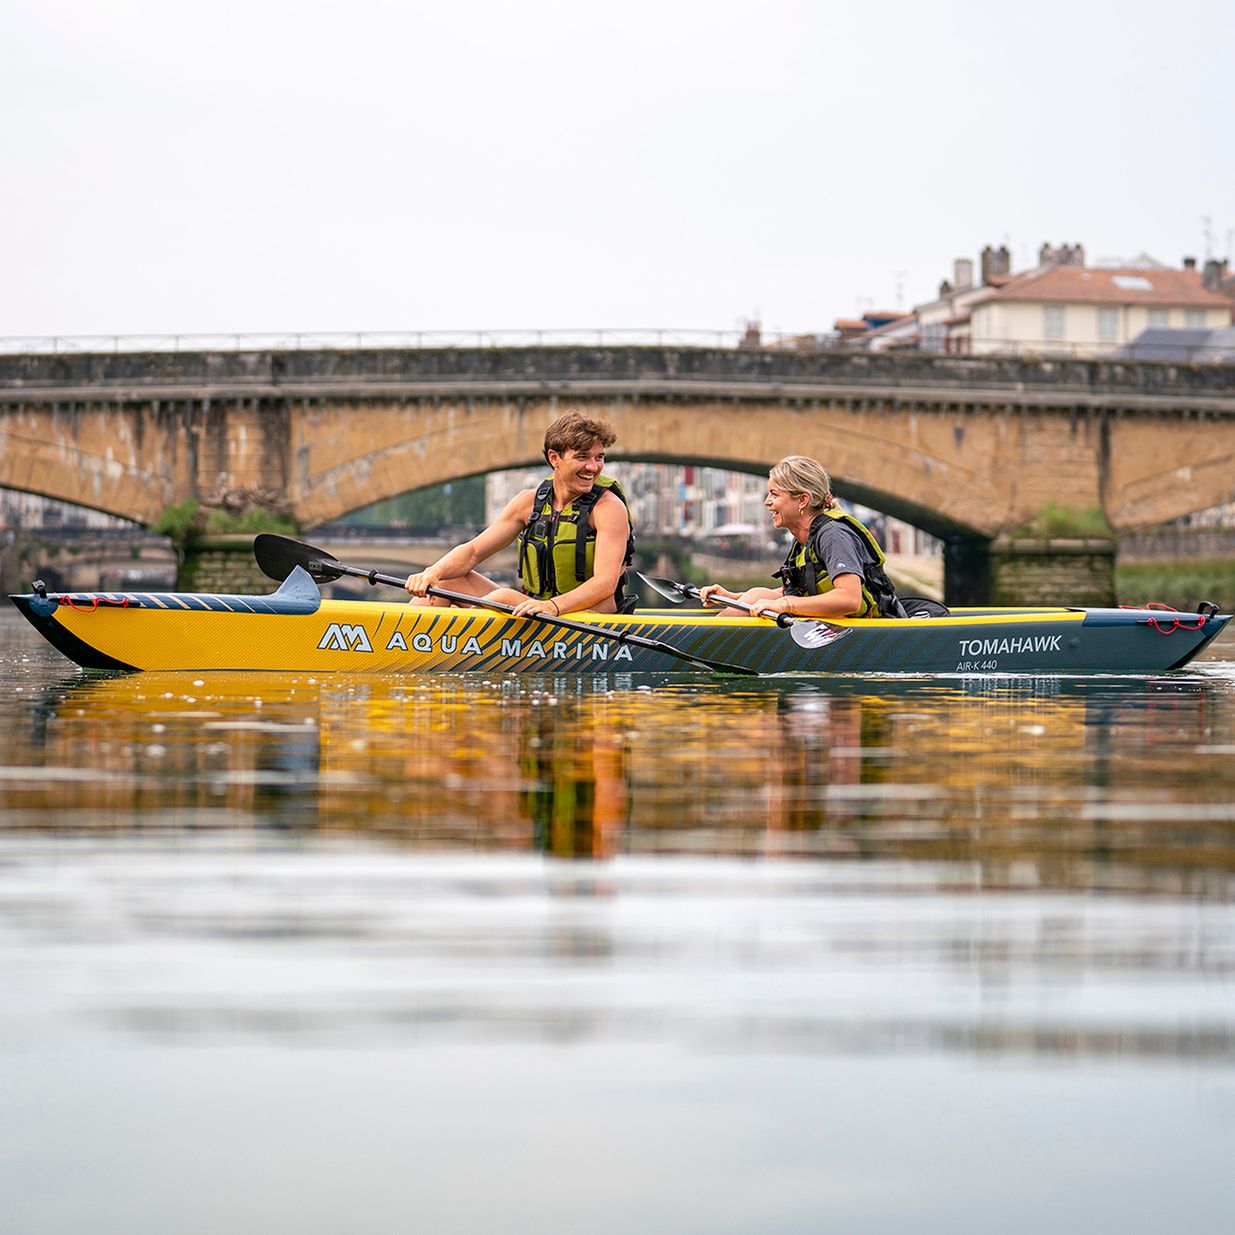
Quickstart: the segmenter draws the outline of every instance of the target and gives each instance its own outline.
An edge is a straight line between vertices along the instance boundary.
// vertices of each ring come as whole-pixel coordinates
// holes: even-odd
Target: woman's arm
[[[833,588],[829,591],[814,596],[783,596],[778,599],[754,602],[753,611],[760,615],[771,615],[783,613],[799,616],[824,618],[854,616],[863,609],[862,582],[860,576],[848,572],[833,579]]]

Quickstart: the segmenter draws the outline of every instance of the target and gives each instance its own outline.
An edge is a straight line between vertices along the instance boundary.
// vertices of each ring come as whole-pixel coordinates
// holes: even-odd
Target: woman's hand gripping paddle
[[[804,648],[818,648],[835,641],[845,630],[814,619],[796,617],[783,613],[769,616],[767,620],[775,620],[776,624],[788,629],[795,643]],[[653,590],[676,605],[690,599],[703,603],[699,588],[692,585],[658,577],[653,577],[637,572],[639,578]],[[718,607],[736,608],[750,613],[753,606],[740,600],[717,597],[706,602]]]

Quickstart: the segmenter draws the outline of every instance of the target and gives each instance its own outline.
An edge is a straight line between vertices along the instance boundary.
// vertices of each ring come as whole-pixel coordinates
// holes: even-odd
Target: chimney
[[[954,259],[954,277],[953,284],[957,290],[962,290],[972,286],[973,282],[973,262],[971,258],[965,257]]]
[[[987,244],[983,249],[980,255],[980,262],[981,276],[983,285],[989,284],[992,278],[998,276],[1006,276],[1010,270],[1010,255],[1006,246],[1001,246],[997,251]]]
[[[1203,269],[1203,286],[1210,291],[1219,291],[1221,282],[1227,271],[1227,259],[1207,259]]]
[[[1196,257],[1186,256],[1182,259],[1183,269],[1187,271],[1192,271],[1196,269]]]
[[[1084,250],[1082,245],[1064,243],[1057,247],[1053,247],[1048,243],[1044,243],[1039,249],[1039,265],[1084,266]]]

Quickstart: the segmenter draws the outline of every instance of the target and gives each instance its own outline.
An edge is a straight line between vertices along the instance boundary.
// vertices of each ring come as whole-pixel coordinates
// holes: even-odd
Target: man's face
[[[582,492],[588,491],[602,471],[605,463],[605,446],[595,443],[585,450],[568,450],[561,454],[552,450],[548,451],[549,462],[556,476],[572,488]]]

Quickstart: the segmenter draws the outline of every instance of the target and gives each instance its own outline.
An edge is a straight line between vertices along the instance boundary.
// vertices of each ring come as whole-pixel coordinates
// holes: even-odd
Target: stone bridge
[[[544,425],[568,406],[592,408],[614,421],[620,436],[610,458],[703,464],[761,473],[787,452],[812,453],[826,463],[841,495],[908,521],[944,539],[950,548],[949,575],[973,574],[979,557],[1052,506],[1103,513],[1117,536],[1235,500],[1235,369],[1142,362],[690,348],[660,346],[217,352],[0,356],[0,485],[71,501],[150,524],[170,505],[190,498],[235,509],[254,504],[282,505],[306,529],[409,489],[539,461]]]

